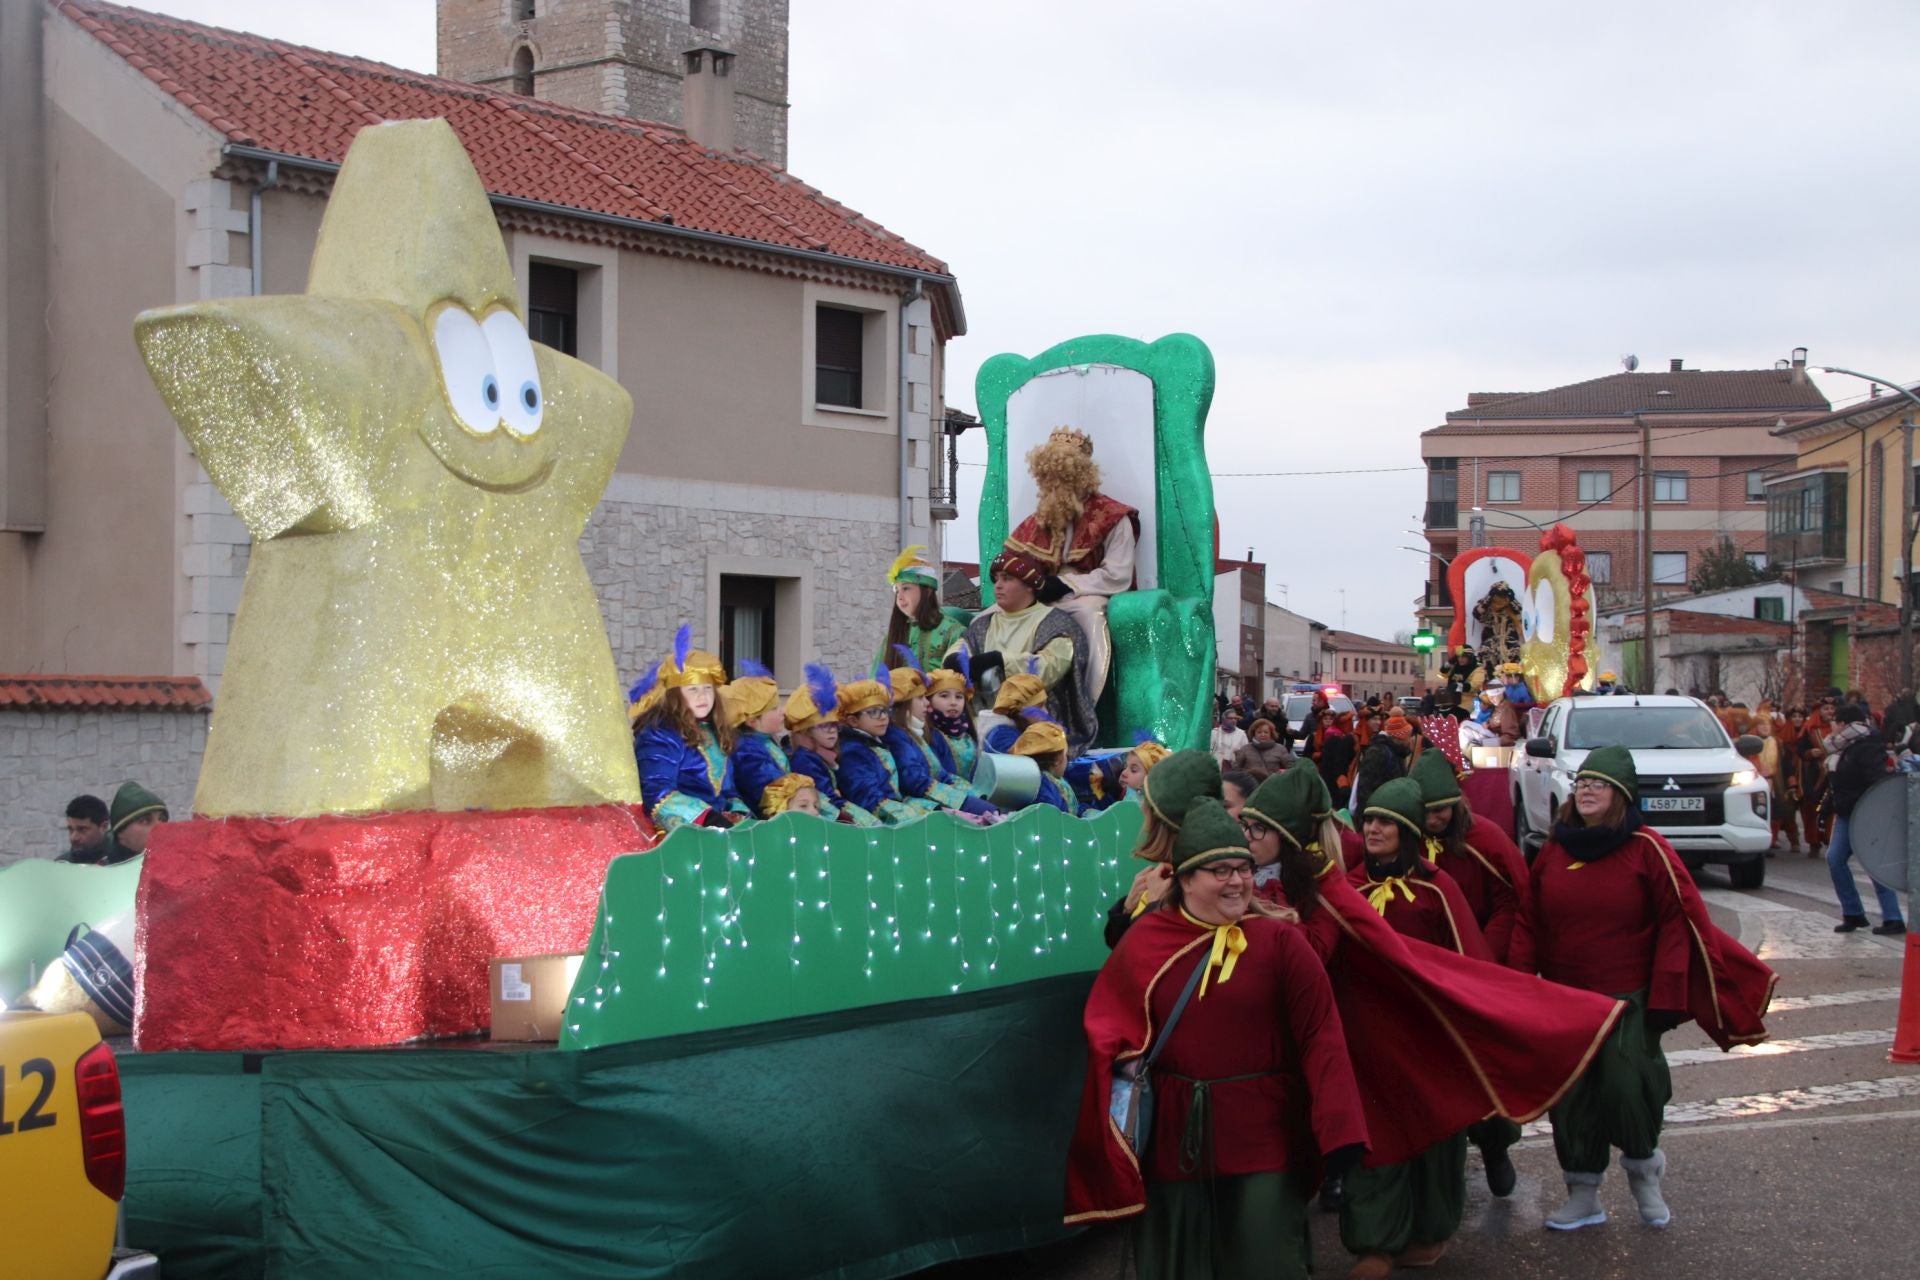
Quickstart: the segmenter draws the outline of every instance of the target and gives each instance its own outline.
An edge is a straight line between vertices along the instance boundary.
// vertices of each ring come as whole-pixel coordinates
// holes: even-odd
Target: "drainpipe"
[[[269,160],[264,181],[253,186],[250,193],[249,226],[251,282],[251,293],[257,296],[263,292],[263,193],[277,185],[279,168],[278,160]]]
[[[923,281],[915,279],[911,290],[900,298],[898,355],[899,361],[899,381],[897,405],[898,437],[898,549],[904,549],[908,545],[910,521],[909,475],[910,443],[908,424],[910,384],[908,371],[910,326],[909,311],[912,304],[923,296]]]

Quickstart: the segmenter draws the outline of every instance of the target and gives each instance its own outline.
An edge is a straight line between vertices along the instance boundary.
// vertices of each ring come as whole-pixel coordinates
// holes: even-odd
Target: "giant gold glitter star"
[[[222,677],[194,808],[207,816],[559,806],[640,800],[621,688],[577,540],[613,469],[631,417],[631,398],[604,373],[529,340],[501,237],[475,169],[444,120],[370,125],[353,141],[324,214],[306,294],[219,300],[143,313],[135,335],[150,372],[186,438],[255,541]]]

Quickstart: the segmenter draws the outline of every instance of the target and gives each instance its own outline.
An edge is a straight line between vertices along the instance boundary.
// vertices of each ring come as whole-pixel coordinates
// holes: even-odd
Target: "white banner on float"
[[[1155,455],[1154,385],[1149,377],[1138,371],[1103,363],[1060,368],[1035,376],[1011,396],[1007,402],[1008,532],[1035,510],[1038,492],[1025,461],[1027,452],[1061,425],[1076,427],[1094,439],[1096,460],[1102,470],[1102,493],[1139,510],[1141,526],[1136,561],[1137,587],[1146,590],[1158,586]],[[982,561],[992,558],[988,549],[982,548]]]

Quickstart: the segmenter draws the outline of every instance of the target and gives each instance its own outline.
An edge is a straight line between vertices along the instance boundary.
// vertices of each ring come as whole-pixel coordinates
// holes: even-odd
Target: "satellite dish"
[[[1637,355],[1631,354],[1626,354],[1621,357],[1620,362],[1622,366],[1627,372],[1631,373],[1637,370],[1639,363]]]

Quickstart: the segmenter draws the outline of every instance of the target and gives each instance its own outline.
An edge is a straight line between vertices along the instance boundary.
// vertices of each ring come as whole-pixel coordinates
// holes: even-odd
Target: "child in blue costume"
[[[882,739],[892,756],[903,797],[929,799],[941,807],[979,817],[995,816],[1001,811],[969,791],[940,761],[921,733],[930,700],[922,674],[916,667],[909,665],[891,670],[892,720]],[[913,654],[903,646],[898,652],[911,663]]]
[[[898,769],[884,739],[890,725],[893,696],[890,686],[875,679],[850,682],[840,688],[836,715],[841,725],[840,754],[836,777],[846,798],[879,817],[886,825],[900,825],[939,809],[937,802],[921,797],[909,797],[901,790]]]
[[[767,784],[792,771],[789,758],[776,737],[785,729],[785,720],[778,696],[778,685],[766,668],[749,660],[741,662],[741,671],[721,692],[721,719],[735,737],[731,758],[734,780],[741,799],[756,815],[762,810],[762,793]]]
[[[831,718],[838,701],[838,689],[830,670],[819,664],[806,665],[807,682],[790,694],[783,712],[788,731],[788,758],[793,770],[812,779],[819,797],[821,817],[863,827],[884,825],[873,814],[847,800],[839,789],[836,771],[839,758],[839,723]]]
[[[770,819],[786,812],[804,813],[822,817],[822,802],[812,778],[804,774],[790,773],[773,780],[764,788],[758,811],[761,817]]]
[[[1047,706],[1047,691],[1038,674],[1023,671],[1008,675],[995,695],[992,711],[995,716],[1004,718],[1005,722],[995,724],[983,734],[982,745],[985,751],[998,754],[1009,753],[1022,732],[1023,718],[1027,712]]]
[[[751,814],[735,795],[730,760],[731,732],[715,715],[719,687],[725,683],[725,672],[714,655],[691,649],[689,624],[681,624],[672,655],[641,678],[630,692],[630,716],[635,720],[634,743],[643,803],[656,828],[664,833],[682,825],[730,826]]]
[[[965,677],[948,667],[933,668],[927,679],[929,702],[926,742],[948,774],[970,787],[981,749],[966,705],[973,692]]]
[[[1038,796],[1033,804],[1049,804],[1071,816],[1079,816],[1080,811],[1071,787],[1066,784],[1064,774],[1068,756],[1068,743],[1063,726],[1041,711],[1028,712],[1028,725],[1015,742],[1010,754],[1031,757],[1041,770]]]

